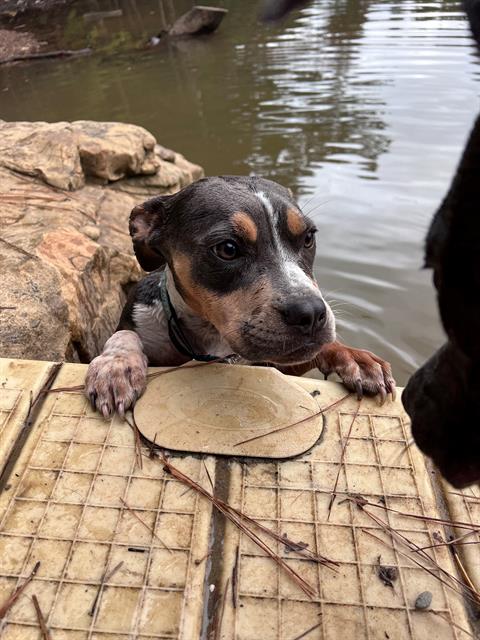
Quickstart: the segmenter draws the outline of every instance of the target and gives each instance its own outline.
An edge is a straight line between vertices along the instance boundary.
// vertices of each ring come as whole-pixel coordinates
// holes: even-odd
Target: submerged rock
[[[214,32],[220,24],[228,10],[216,7],[200,6],[195,6],[176,20],[172,27],[168,32],[170,36],[186,36],[197,35]]]
[[[104,342],[115,328],[130,285],[141,277],[141,271],[133,255],[128,229],[129,212],[139,201],[157,194],[172,193],[203,175],[202,168],[189,162],[181,155],[157,145],[154,137],[143,128],[128,124],[87,122],[61,123],[8,123],[0,121],[0,270],[0,355],[4,357],[86,361],[98,354]]]

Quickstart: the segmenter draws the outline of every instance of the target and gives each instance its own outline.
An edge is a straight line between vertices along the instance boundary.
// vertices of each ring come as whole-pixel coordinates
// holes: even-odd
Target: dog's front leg
[[[337,341],[322,346],[315,359],[310,362],[280,369],[285,373],[293,375],[302,375],[308,371],[317,368],[327,377],[333,373],[337,374],[348,389],[356,392],[359,399],[364,395],[380,395],[383,402],[388,394],[392,393],[392,398],[395,398],[395,381],[393,377],[390,364],[369,351],[351,348]]]
[[[112,335],[105,344],[102,354],[97,357],[90,363],[86,377],[85,390],[93,408],[101,412],[106,419],[116,412],[121,416],[132,406],[145,389],[148,361],[143,351],[142,344],[139,337],[133,330],[121,330]]]

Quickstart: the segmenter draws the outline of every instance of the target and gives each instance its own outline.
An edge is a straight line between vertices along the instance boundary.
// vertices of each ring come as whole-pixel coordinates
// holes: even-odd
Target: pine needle
[[[24,582],[20,585],[0,608],[0,620],[2,620],[7,614],[11,608],[37,573],[40,566],[39,560],[34,566],[31,572]]]
[[[361,403],[361,400],[359,400],[358,405],[352,419],[347,435],[342,448],[337,474],[327,510],[327,521],[329,521],[333,504],[335,500],[337,493],[336,493],[339,480],[342,469],[343,468],[346,451],[347,446],[349,441],[353,426],[358,415]]]
[[[269,431],[252,437],[238,442],[233,445],[235,447],[251,442],[270,435],[276,433],[292,428],[309,421],[313,419],[323,415],[327,411],[347,399],[351,394],[349,393],[344,396],[330,405],[326,407],[322,408],[318,411],[308,416],[293,423],[279,427]]]
[[[173,552],[153,529],[148,525],[146,523],[128,504],[124,499],[120,497],[120,501],[145,528],[156,538],[159,540],[164,547],[169,553],[173,554]]]
[[[260,538],[257,534],[246,526],[242,519],[245,516],[211,494],[200,485],[184,474],[173,466],[166,457],[162,453],[162,461],[165,466],[166,471],[185,484],[191,487],[206,498],[211,501],[216,508],[266,553],[280,568],[284,570],[297,585],[309,598],[313,599],[316,595],[314,588],[310,585]]]
[[[32,598],[42,635],[43,640],[51,640],[51,636],[46,624],[46,622],[42,612],[36,595],[33,595]]]

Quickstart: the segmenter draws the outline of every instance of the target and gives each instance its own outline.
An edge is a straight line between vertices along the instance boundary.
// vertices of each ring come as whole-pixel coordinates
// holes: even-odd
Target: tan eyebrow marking
[[[288,229],[292,235],[299,235],[305,232],[307,227],[305,222],[301,214],[296,210],[290,207],[287,211],[287,225]]]
[[[258,229],[256,224],[249,214],[240,211],[235,213],[234,213],[231,219],[232,223],[240,234],[244,235],[246,239],[255,244],[258,234]]]

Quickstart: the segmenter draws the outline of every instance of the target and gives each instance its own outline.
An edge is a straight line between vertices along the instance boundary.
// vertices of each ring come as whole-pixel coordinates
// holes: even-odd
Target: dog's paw
[[[364,395],[380,395],[382,404],[390,393],[394,400],[396,395],[396,385],[392,373],[390,364],[369,351],[350,348],[337,342],[323,346],[317,358],[318,368],[327,376],[332,373],[337,374],[348,389],[356,392],[359,399]]]
[[[90,401],[93,409],[97,409],[106,419],[116,413],[123,417],[126,410],[132,407],[145,389],[147,377],[147,357],[140,351],[128,351],[124,354],[104,352],[90,363],[87,373],[85,384],[85,392]]]

